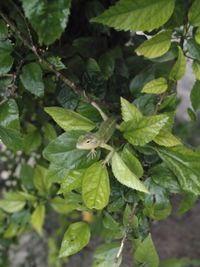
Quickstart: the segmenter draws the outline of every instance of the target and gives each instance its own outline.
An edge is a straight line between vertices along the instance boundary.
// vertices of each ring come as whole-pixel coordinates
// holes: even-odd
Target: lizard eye
[[[87,140],[86,143],[90,143],[90,140]]]

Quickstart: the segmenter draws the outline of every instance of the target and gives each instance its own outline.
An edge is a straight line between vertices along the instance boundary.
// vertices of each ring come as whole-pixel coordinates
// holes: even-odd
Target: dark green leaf
[[[39,97],[43,97],[44,95],[44,84],[42,78],[42,70],[39,64],[35,63],[28,63],[30,64],[26,64],[22,69],[22,74],[20,75],[20,79],[25,89],[35,95]]]
[[[200,155],[196,152],[195,152],[190,149],[183,146],[177,146],[177,147],[165,149],[163,148],[157,148],[158,153],[159,155],[173,173],[176,175],[180,185],[183,190],[187,192],[190,192],[197,195],[200,194],[200,181],[199,177],[200,173],[200,167],[199,163],[200,159]]]
[[[11,99],[7,101],[7,102],[0,106],[0,125],[4,127],[9,128],[16,130],[19,130],[20,125],[19,124],[19,113],[17,104],[15,100],[13,99]]]
[[[0,126],[0,138],[5,145],[10,149],[14,151],[23,150],[23,139],[21,137],[20,133],[17,131],[12,129],[8,129],[4,127]]]
[[[37,33],[39,38],[39,42],[48,45],[52,43],[57,39],[59,39],[65,28],[67,24],[70,11],[71,0],[60,0],[48,2],[44,0],[22,0],[23,8],[26,16],[33,27]]]
[[[72,131],[63,134],[57,137],[57,138],[50,142],[50,144],[44,149],[43,154],[45,158],[55,165],[62,167],[60,168],[73,169],[80,169],[85,168],[89,166],[98,159],[98,154],[96,158],[92,159],[91,158],[91,157],[87,155],[89,154],[88,150],[82,150],[76,149],[76,144],[79,137],[84,132],[76,131]]]

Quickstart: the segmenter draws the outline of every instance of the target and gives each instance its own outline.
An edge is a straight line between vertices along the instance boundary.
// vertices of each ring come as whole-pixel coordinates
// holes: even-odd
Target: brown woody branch
[[[80,96],[83,101],[89,103],[96,109],[97,109],[101,116],[102,116],[103,120],[107,120],[107,116],[96,101],[90,96],[86,95],[85,90],[78,86],[72,81],[55,68],[56,67],[52,64],[41,55],[35,45],[30,43],[22,34],[17,28],[15,24],[1,11],[0,10],[0,15],[7,24],[8,24],[10,28],[22,42],[25,46],[35,54],[38,59],[40,63],[44,64],[48,69],[50,71],[54,73],[59,79],[63,81],[63,83],[71,88],[76,94]]]
[[[122,254],[126,241],[127,240],[130,227],[132,220],[135,214],[136,208],[138,204],[139,203],[135,203],[132,208],[131,212],[128,218],[128,221],[126,226],[124,235],[121,241],[120,247],[114,261],[114,263],[112,267],[118,266],[117,265],[119,260]]]

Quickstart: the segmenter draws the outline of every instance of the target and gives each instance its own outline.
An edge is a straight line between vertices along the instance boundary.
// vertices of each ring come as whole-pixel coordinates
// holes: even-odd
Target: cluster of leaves
[[[125,240],[129,239],[132,245],[134,266],[147,266],[152,267],[165,266],[169,263],[159,263],[159,258],[149,232],[151,221],[166,219],[172,211],[170,200],[171,193],[185,196],[178,211],[181,215],[192,207],[200,193],[200,150],[189,147],[173,134],[174,118],[177,104],[176,83],[184,76],[187,57],[192,59],[192,67],[196,80],[191,93],[192,108],[187,109],[192,122],[196,122],[196,112],[200,107],[200,26],[200,1],[168,0],[130,0],[110,1],[60,0],[48,1],[22,0],[16,3],[10,0],[1,4],[0,37],[0,137],[5,147],[1,152],[3,167],[7,163],[8,179],[17,181],[9,187],[4,187],[3,198],[0,202],[0,254],[2,254],[0,266],[6,266],[7,248],[23,233],[33,227],[41,237],[46,230],[45,219],[53,211],[66,220],[49,240],[49,263],[56,266],[61,266],[63,257],[67,257],[78,252],[87,245],[92,237],[99,235],[104,243],[95,250],[93,267],[120,266]],[[108,143],[114,150],[109,166],[102,164],[108,153],[105,149],[98,148],[96,156],[92,158],[89,150],[81,150],[76,147],[79,137],[91,131],[95,133],[102,121],[99,111],[99,101],[107,115],[116,118],[118,126]],[[198,262],[184,259],[177,264],[176,259],[170,262],[170,266],[198,266]],[[61,237],[63,242],[57,246],[57,240]],[[105,141],[102,134],[99,141]],[[102,131],[109,131],[109,126]]]

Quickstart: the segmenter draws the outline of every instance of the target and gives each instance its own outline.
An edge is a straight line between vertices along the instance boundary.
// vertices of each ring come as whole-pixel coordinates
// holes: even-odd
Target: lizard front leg
[[[97,152],[96,151],[94,147],[93,149],[91,149],[90,153],[86,156],[89,157],[91,156],[92,159],[96,157]]]
[[[106,149],[110,151],[106,157],[103,162],[103,166],[104,165],[108,164],[109,166],[109,163],[115,151],[115,149],[111,146],[107,144],[102,144],[101,147]]]

